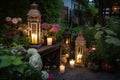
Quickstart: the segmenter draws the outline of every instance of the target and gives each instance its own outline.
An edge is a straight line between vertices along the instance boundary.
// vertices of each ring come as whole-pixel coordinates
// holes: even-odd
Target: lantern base
[[[43,45],[39,44],[32,44],[28,46],[30,47],[28,48],[34,48],[38,49]]]

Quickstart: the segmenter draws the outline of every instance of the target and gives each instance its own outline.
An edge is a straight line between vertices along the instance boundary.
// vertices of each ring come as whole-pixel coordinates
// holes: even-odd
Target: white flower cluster
[[[18,46],[14,47],[11,51],[12,54],[15,54],[20,55],[26,53],[26,49],[24,47],[20,46]]]
[[[29,58],[29,64],[34,68],[39,71],[42,69],[42,62],[41,57],[36,49],[32,48],[30,48],[29,50],[28,48],[28,52],[27,50],[28,54],[29,54],[33,55]]]
[[[49,76],[47,72],[45,71],[41,71],[42,73],[42,79],[44,80],[48,79]]]

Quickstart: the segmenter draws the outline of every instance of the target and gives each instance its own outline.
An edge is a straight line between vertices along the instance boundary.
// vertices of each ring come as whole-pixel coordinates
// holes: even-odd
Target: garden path
[[[58,71],[60,70],[55,70],[51,73],[54,74],[54,80],[120,80],[120,76],[119,78],[120,74],[116,73],[110,73],[101,71],[97,72],[93,72],[93,71],[86,69],[88,68],[79,67],[71,68],[68,66],[66,66],[66,70],[65,73],[62,74]]]

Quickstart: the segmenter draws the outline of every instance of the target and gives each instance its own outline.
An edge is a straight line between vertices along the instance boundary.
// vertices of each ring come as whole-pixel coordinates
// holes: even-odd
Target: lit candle
[[[36,34],[32,34],[32,44],[37,44],[37,35]]]
[[[67,54],[69,53],[65,54],[66,58],[69,58],[69,54]]]
[[[52,38],[47,38],[47,45],[52,45]]]
[[[92,50],[96,50],[97,49],[93,47]]]
[[[59,67],[60,69],[60,73],[64,73],[65,71],[65,67],[62,63]]]
[[[66,40],[66,44],[68,44],[68,40]]]
[[[77,63],[81,63],[82,54],[78,54],[77,57]]]
[[[73,68],[74,68],[75,62],[72,58],[69,62],[70,63],[70,67]]]

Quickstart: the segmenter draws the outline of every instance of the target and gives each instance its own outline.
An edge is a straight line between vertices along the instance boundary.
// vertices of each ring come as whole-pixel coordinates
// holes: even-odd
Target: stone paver
[[[60,70],[55,70],[52,72],[54,75],[54,80],[120,80],[120,74],[116,73],[111,73],[99,71],[100,72],[95,72],[91,71],[86,68],[79,67],[71,68],[68,66],[67,65],[65,73],[62,74],[58,71]]]

